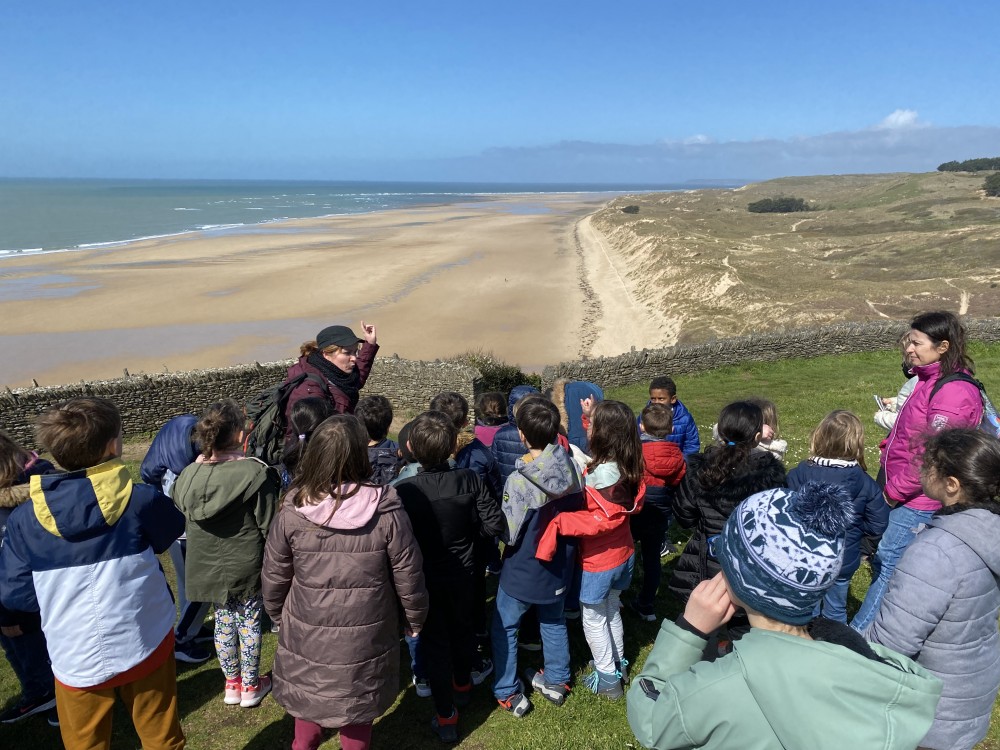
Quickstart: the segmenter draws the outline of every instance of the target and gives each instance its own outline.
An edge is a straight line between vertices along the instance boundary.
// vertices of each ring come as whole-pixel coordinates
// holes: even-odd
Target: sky
[[[13,0],[0,4],[0,177],[78,177],[647,182],[766,178],[780,175],[933,170],[941,161],[1000,155],[999,3],[898,0],[829,3],[775,2],[518,2],[272,2],[211,0],[159,3],[111,0],[95,3]]]

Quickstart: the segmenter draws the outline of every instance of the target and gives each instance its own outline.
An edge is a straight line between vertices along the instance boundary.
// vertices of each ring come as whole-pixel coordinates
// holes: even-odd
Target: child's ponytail
[[[705,462],[698,474],[698,482],[704,490],[711,490],[722,484],[748,463],[752,450],[756,445],[763,427],[763,413],[759,406],[747,401],[733,402],[722,409],[717,427],[719,444],[708,449],[705,453]]]
[[[334,409],[329,399],[317,397],[309,397],[297,401],[293,406],[288,418],[291,429],[291,435],[284,447],[282,458],[282,463],[289,474],[294,475],[304,453],[308,442],[319,425],[334,413]]]
[[[195,434],[200,445],[202,454],[206,459],[210,459],[213,455],[225,450],[238,447],[240,433],[245,427],[245,416],[242,408],[237,402],[231,399],[224,399],[209,406],[203,413],[195,427]]]

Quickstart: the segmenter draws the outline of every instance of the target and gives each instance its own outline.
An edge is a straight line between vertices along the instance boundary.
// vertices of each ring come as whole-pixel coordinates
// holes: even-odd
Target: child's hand
[[[593,394],[584,399],[580,399],[580,404],[583,415],[589,417],[592,411],[595,404],[595,398]]]
[[[0,634],[6,637],[11,638],[18,637],[24,634],[19,624],[11,626],[0,627]]]
[[[406,637],[413,638],[418,636],[421,630],[419,627],[413,628],[406,626],[404,629],[404,633]]]
[[[369,344],[374,346],[377,342],[377,336],[375,324],[366,324],[362,319],[361,324],[364,339]]]
[[[774,433],[773,429],[770,425],[764,424],[761,431],[761,441],[770,441],[774,437]]]
[[[729,621],[735,612],[735,607],[730,597],[724,576],[721,572],[711,579],[703,581],[693,590],[684,611],[684,619],[692,626],[703,633],[710,634]]]

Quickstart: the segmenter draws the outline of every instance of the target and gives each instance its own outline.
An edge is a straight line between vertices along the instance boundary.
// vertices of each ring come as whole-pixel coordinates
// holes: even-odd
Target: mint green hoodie
[[[725,750],[914,750],[930,727],[942,684],[921,666],[887,649],[872,644],[872,649],[889,664],[870,659],[843,646],[755,628],[734,645],[734,652],[711,663],[699,661],[707,641],[665,620],[641,673],[633,679],[627,698],[628,720],[641,745],[659,750],[678,748],[709,748]]]

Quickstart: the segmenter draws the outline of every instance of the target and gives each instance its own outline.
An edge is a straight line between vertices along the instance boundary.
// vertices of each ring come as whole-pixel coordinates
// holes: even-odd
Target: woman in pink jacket
[[[894,507],[890,514],[888,527],[871,562],[872,583],[861,607],[850,626],[863,633],[876,616],[897,562],[918,531],[941,507],[941,503],[925,495],[921,487],[920,471],[924,442],[930,434],[946,428],[975,427],[981,420],[983,405],[978,386],[965,380],[948,378],[959,373],[971,375],[974,365],[965,350],[965,329],[954,314],[944,311],[923,313],[914,318],[904,348],[905,360],[919,380],[903,406],[889,435],[881,445],[881,464],[886,500]]]

